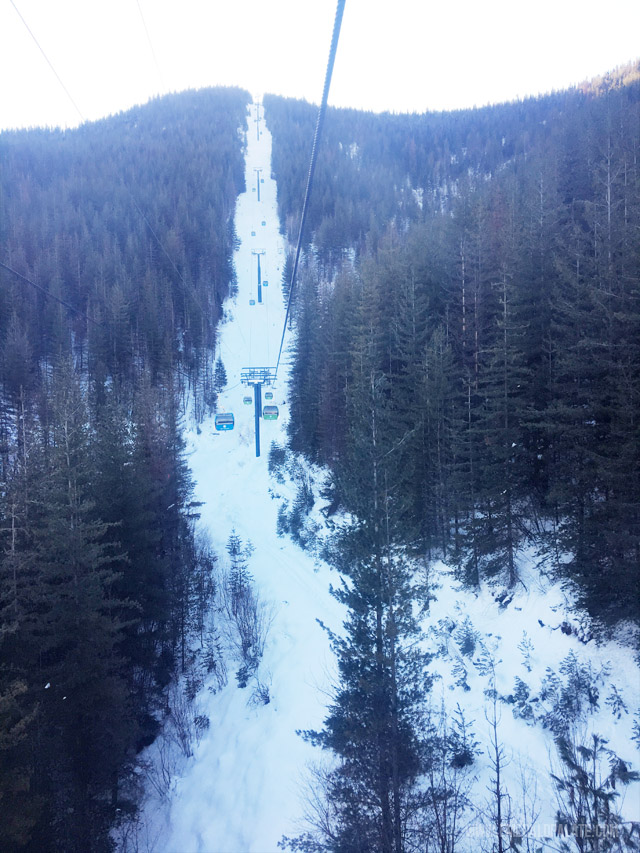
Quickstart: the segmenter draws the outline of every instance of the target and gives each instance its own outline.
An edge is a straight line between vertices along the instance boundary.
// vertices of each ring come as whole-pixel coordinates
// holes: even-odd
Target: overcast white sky
[[[160,93],[216,85],[241,85],[256,95],[269,92],[320,102],[336,4],[335,0],[37,0],[0,0],[0,128],[77,124],[81,119],[12,5],[17,7],[86,120],[93,120],[143,102]],[[347,0],[329,104],[399,112],[450,109],[503,101],[565,87],[640,57],[640,0],[535,0],[448,0]]]

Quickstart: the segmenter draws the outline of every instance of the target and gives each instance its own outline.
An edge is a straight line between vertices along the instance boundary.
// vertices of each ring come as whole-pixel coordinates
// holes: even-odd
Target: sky
[[[320,102],[336,5],[333,0],[47,0],[0,0],[0,127],[69,126],[113,114],[167,92],[218,85],[239,85],[259,97],[264,91]],[[410,112],[464,108],[519,98],[566,87],[640,57],[640,2],[633,0],[545,0],[461,0],[431,3],[426,0],[347,0],[329,104],[377,111]],[[47,57],[43,56],[15,9],[19,11]]]

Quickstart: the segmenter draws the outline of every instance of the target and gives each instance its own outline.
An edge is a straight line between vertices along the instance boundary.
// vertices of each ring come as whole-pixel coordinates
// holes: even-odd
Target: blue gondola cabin
[[[268,405],[263,407],[263,416],[264,420],[277,420],[279,415],[278,407],[274,405]]]
[[[266,400],[272,400],[274,395],[273,396],[273,392],[269,391],[266,391],[264,396]]]
[[[215,415],[215,429],[219,431],[233,430],[234,426],[234,417],[233,413],[220,413]]]
[[[243,399],[243,404],[246,405],[251,405],[252,401],[252,397],[250,396],[244,396]]]

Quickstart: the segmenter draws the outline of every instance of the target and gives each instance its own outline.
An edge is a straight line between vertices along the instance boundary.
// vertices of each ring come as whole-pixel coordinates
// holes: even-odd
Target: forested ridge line
[[[202,353],[213,345],[217,322],[232,279],[233,213],[237,194],[244,186],[242,142],[237,133],[246,123],[243,110],[249,96],[237,89],[197,91],[164,97],[118,115],[71,131],[49,130],[13,131],[1,134],[2,190],[0,197],[0,234],[5,262],[71,305],[78,312],[73,321],[74,344],[82,356],[84,347],[91,351],[89,369],[99,377],[128,369],[133,376],[132,358],[144,359],[153,371],[176,363],[196,376],[207,368]],[[4,336],[12,322],[29,334],[34,359],[49,357],[65,334],[67,318],[55,306],[3,271],[0,314]],[[83,314],[106,327],[104,333],[82,319]]]
[[[212,89],[163,97],[114,117],[66,131],[37,129],[0,134],[0,260],[23,277],[0,269],[0,819],[3,850],[50,851],[113,850],[112,828],[137,808],[136,753],[153,740],[171,706],[169,688],[190,661],[190,637],[200,632],[214,592],[212,552],[194,537],[195,504],[182,439],[185,405],[197,419],[214,404],[224,371],[213,369],[216,329],[224,300],[233,290],[234,212],[237,195],[244,187],[243,147],[248,93],[237,89]]]

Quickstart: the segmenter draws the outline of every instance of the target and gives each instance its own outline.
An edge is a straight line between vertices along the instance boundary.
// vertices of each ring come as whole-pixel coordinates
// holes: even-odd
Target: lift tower
[[[254,172],[256,172],[257,194],[257,200],[259,203],[260,199],[260,175],[263,170],[261,166],[261,168],[254,167]]]
[[[260,108],[261,104],[257,102],[256,109],[256,116],[255,120],[256,124],[257,138],[259,141],[260,135]]]
[[[262,414],[262,385],[271,385],[275,380],[276,372],[274,367],[251,367],[241,369],[241,383],[253,386],[254,394],[255,426],[255,435],[256,457],[260,457],[260,421]]]
[[[265,254],[266,254],[266,250],[262,249],[257,249],[252,251],[252,254],[257,256],[257,284],[258,304],[262,303],[262,287],[261,266],[260,257]]]

